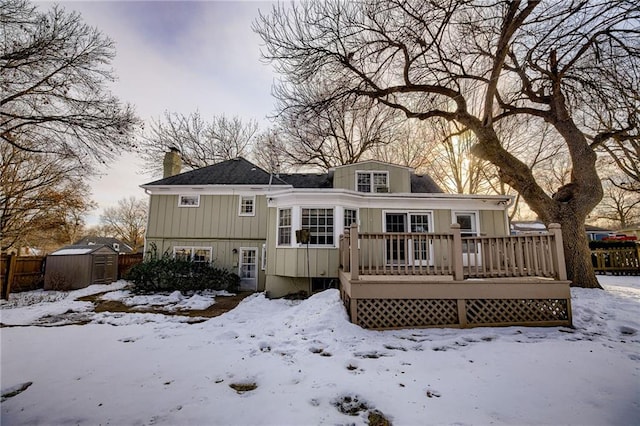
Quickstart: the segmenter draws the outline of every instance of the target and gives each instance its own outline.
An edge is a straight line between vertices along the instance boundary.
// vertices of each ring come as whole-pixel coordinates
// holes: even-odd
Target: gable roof
[[[50,256],[69,255],[80,255],[89,254],[101,249],[105,248],[109,250],[115,254],[117,253],[113,248],[107,245],[69,245],[61,248],[51,253]]]
[[[287,185],[287,183],[250,162],[242,157],[238,157],[208,166],[151,182],[142,186],[169,185],[209,185],[213,184],[220,185],[267,185],[271,183],[275,185]]]
[[[271,174],[242,157],[238,157],[208,166],[158,180],[142,185],[143,188],[149,186],[180,185],[285,185],[297,188],[333,188],[333,168],[326,173],[311,173]],[[428,175],[417,175],[411,172],[411,193],[443,193],[442,189]],[[369,160],[365,162],[372,162],[409,169],[408,167],[395,165],[374,160]],[[338,167],[355,166],[353,164]]]
[[[74,245],[85,245],[89,246],[102,245],[107,245],[113,247],[115,243],[119,245],[119,252],[124,253],[132,253],[133,249],[127,244],[117,238],[107,237],[85,236],[85,237],[75,242]]]

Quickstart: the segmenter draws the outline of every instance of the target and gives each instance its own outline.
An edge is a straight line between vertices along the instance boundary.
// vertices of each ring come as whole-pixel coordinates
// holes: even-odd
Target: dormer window
[[[388,172],[384,171],[358,171],[356,174],[356,188],[358,192],[372,193],[384,193],[389,192],[389,183]]]

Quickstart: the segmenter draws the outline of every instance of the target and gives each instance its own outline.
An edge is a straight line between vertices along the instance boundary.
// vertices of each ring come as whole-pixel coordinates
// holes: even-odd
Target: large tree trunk
[[[563,245],[564,249],[568,279],[572,281],[571,286],[575,287],[592,288],[602,288],[599,283],[596,277],[593,269],[588,241],[584,225],[584,218],[566,214],[562,214],[552,220],[552,221],[560,224],[562,228]]]

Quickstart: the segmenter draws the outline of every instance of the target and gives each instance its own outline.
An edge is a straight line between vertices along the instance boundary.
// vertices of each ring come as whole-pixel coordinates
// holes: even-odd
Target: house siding
[[[400,193],[407,193],[411,192],[410,179],[410,170],[406,168],[375,162],[365,162],[336,168],[334,172],[333,183],[334,188],[346,189],[355,191],[356,171],[389,171],[389,192]]]
[[[147,234],[147,239],[162,238],[173,238],[246,239],[256,239],[265,240],[267,231],[267,205],[265,196],[256,196],[255,216],[239,216],[239,195],[200,195],[200,207],[178,207],[178,195],[152,195],[150,203],[150,216]]]
[[[212,262],[215,267],[226,269],[234,273],[238,273],[239,252],[241,247],[246,248],[256,248],[258,259],[257,265],[258,279],[257,283],[258,287],[258,291],[264,291],[265,287],[265,271],[261,270],[262,258],[262,246],[266,240],[246,239],[235,239],[231,240],[200,238],[196,239],[184,238],[170,239],[172,238],[155,238],[147,237],[147,250],[149,251],[151,247],[155,247],[159,256],[164,254],[173,255],[173,247],[203,247],[212,248]],[[233,253],[234,248],[237,252]]]

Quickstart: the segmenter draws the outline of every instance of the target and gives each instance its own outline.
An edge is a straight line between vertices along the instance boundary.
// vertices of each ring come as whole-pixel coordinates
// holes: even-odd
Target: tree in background
[[[83,23],[78,13],[69,13],[59,6],[53,6],[48,12],[42,12],[25,0],[4,0],[0,12],[0,143],[28,152],[51,155],[80,164],[88,171],[94,160],[103,162],[113,158],[120,150],[132,148],[132,134],[137,121],[131,108],[120,103],[106,88],[106,84],[116,79],[109,66],[115,54],[114,43],[97,30]]]
[[[94,208],[88,185],[80,167],[76,162],[64,160],[55,155],[30,152],[8,144],[0,144],[0,248],[3,252],[11,248],[34,247],[46,250],[73,242],[84,225],[83,216]]]
[[[107,236],[118,238],[130,246],[134,253],[143,246],[147,220],[147,201],[132,196],[119,200],[117,206],[104,209],[103,213],[100,218],[100,221],[104,232],[108,234]]]
[[[190,169],[194,169],[217,163],[226,160],[249,154],[259,125],[255,120],[244,121],[236,116],[229,118],[224,115],[212,117],[211,121],[205,121],[198,112],[187,115],[176,113],[165,112],[164,117],[153,121],[149,129],[140,140],[140,154],[144,161],[147,170],[161,173],[164,154],[171,148],[176,148],[180,151],[183,165]]]
[[[616,185],[614,178],[608,178],[603,181],[604,191],[604,196],[602,201],[592,213],[591,217],[593,220],[605,222],[602,224],[612,229],[623,229],[629,226],[640,224],[640,194],[636,191],[629,191]]]
[[[474,155],[496,166],[500,180],[517,191],[544,223],[558,222],[562,225],[566,265],[569,278],[575,286],[600,288],[592,269],[584,225],[586,217],[602,199],[603,191],[596,167],[597,151],[614,139],[626,145],[638,135],[637,121],[640,92],[640,51],[638,46],[640,11],[634,1],[555,2],[551,1],[472,1],[460,0],[415,2],[399,0],[382,2],[336,2],[314,1],[274,6],[270,14],[261,16],[253,27],[266,44],[264,55],[283,76],[281,83],[292,93],[309,84],[323,83],[323,97],[314,107],[367,97],[418,120],[442,119],[457,123],[475,135]],[[549,124],[571,162],[571,181],[551,195],[543,189],[530,167],[504,144],[497,128],[498,122],[525,116],[536,129]],[[479,92],[483,101],[473,103]]]

